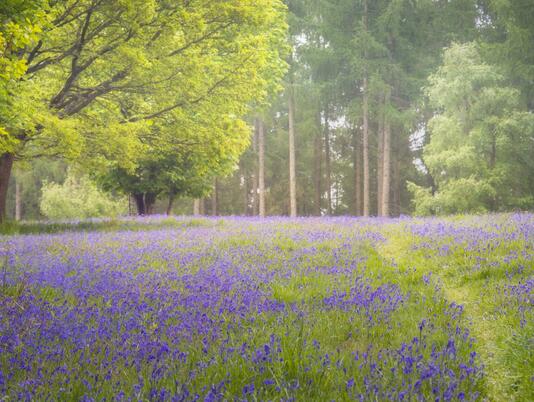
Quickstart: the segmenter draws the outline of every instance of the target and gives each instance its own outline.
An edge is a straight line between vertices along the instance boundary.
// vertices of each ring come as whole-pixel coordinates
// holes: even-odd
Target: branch
[[[76,80],[78,76],[83,70],[78,70],[78,62],[83,48],[85,44],[86,36],[89,28],[90,22],[94,8],[90,8],[87,13],[83,24],[81,25],[79,37],[74,47],[74,51],[71,63],[71,72],[65,83],[63,87],[57,95],[51,100],[50,105],[56,108],[63,104],[67,93],[70,89]]]
[[[171,111],[184,106],[188,104],[197,104],[205,99],[227,80],[230,76],[230,74],[229,74],[218,81],[211,87],[208,90],[205,94],[191,101],[182,101],[162,109],[158,111],[148,115],[131,119],[125,122],[134,122],[142,120],[148,120],[159,117]]]
[[[190,42],[168,54],[171,57],[176,55],[186,50],[192,46],[210,38],[220,31],[225,29],[232,25],[234,21],[230,21],[225,24],[220,25],[215,29]]]
[[[98,97],[110,92],[114,89],[112,85],[113,83],[125,78],[130,70],[127,68],[118,72],[109,79],[103,82],[96,87],[83,89],[86,94],[84,95],[80,94],[67,98],[61,114],[62,117],[71,116],[78,113]]]
[[[134,122],[142,120],[148,120],[159,117],[171,111],[183,106],[195,104],[199,103],[206,99],[210,95],[219,87],[225,82],[241,67],[253,56],[251,54],[243,60],[238,67],[234,69],[212,85],[207,91],[206,93],[202,95],[191,101],[181,101],[177,103],[162,109],[158,111],[148,115],[131,119],[123,122]]]

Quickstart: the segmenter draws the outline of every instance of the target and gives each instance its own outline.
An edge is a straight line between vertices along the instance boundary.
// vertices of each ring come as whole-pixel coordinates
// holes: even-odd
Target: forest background
[[[231,215],[426,215],[533,209],[534,203],[534,3],[530,0],[287,0],[166,1],[162,0],[6,0],[0,6],[0,216],[4,219],[64,219],[137,213],[159,213]]]

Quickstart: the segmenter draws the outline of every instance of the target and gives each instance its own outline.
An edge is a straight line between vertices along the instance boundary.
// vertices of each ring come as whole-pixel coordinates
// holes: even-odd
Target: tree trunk
[[[155,193],[146,192],[144,197],[145,209],[146,215],[150,215],[154,213],[154,205],[157,197]]]
[[[395,147],[397,151],[392,154],[392,158],[395,160],[392,163],[392,175],[393,189],[392,206],[391,211],[393,216],[399,216],[401,212],[401,204],[400,191],[401,187],[400,174],[400,165],[401,161],[400,154],[400,143],[397,139]]]
[[[243,185],[243,200],[244,204],[243,209],[243,216],[247,216],[248,215],[249,197],[249,191],[247,178],[246,174],[243,168],[243,173],[241,177],[241,178]]]
[[[22,217],[22,185],[19,181],[18,178],[15,183],[15,219],[16,221],[20,221]]]
[[[382,199],[381,216],[390,216],[390,181],[391,165],[390,161],[391,155],[391,124],[389,116],[386,111],[384,118],[384,130],[383,147],[384,145],[383,154],[383,165],[382,188]],[[389,104],[390,96],[389,90],[385,99],[385,108]]]
[[[205,215],[206,213],[205,203],[205,199],[203,198],[201,198],[197,201],[199,201],[199,211],[200,215]]]
[[[171,194],[172,195],[169,195],[167,208],[166,211],[166,215],[171,215],[172,213],[173,202],[174,202],[175,195]]]
[[[362,161],[361,136],[361,132],[355,126],[353,135],[354,147],[354,159],[353,163],[354,171],[354,214],[358,216],[362,216],[362,178],[361,169]]]
[[[489,164],[489,168],[492,172],[495,168],[496,162],[497,143],[496,145],[496,135],[494,132],[492,135],[491,147]],[[493,211],[497,211],[498,202],[497,197],[497,195],[493,195],[490,200],[490,210]]]
[[[314,142],[314,178],[315,190],[314,213],[317,217],[321,215],[322,184],[322,139],[320,133],[320,118],[319,123],[318,133],[315,137]]]
[[[258,173],[259,177],[258,178],[259,212],[259,217],[265,217],[265,184],[264,179],[265,159],[264,130],[264,126],[263,121],[259,120],[258,135],[258,142],[259,156],[258,160],[259,162]]]
[[[193,206],[193,215],[195,216],[199,216],[200,214],[200,199],[194,199]]]
[[[378,216],[382,216],[382,206],[383,200],[382,196],[383,184],[383,178],[384,156],[384,123],[385,115],[384,110],[380,110],[378,117],[378,137],[377,160],[377,212]]]
[[[136,204],[138,215],[145,215],[146,213],[145,201],[143,193],[134,193],[132,195],[136,203]]]
[[[218,181],[216,177],[214,180],[213,191],[211,199],[211,211],[213,216],[217,216],[218,214]]]
[[[332,215],[332,193],[331,170],[330,142],[329,133],[330,135],[329,124],[329,120],[328,105],[325,109],[324,120],[324,136],[325,158],[326,182],[325,184],[327,192],[327,215]]]
[[[258,208],[258,196],[259,198],[258,189],[258,180],[259,176],[258,167],[258,163],[254,163],[254,168],[252,178],[253,185],[252,186],[252,191],[253,195],[252,202],[252,215],[256,217],[259,213]],[[260,119],[256,117],[255,122],[255,128],[252,145],[253,147],[253,152],[255,156],[258,151],[258,140],[260,124]]]
[[[363,177],[363,215],[367,217],[370,215],[370,193],[369,154],[369,113],[368,96],[369,98],[368,89],[368,76],[367,67],[364,68],[363,86],[362,91],[363,89]],[[366,33],[368,29],[368,5],[367,0],[364,0],[363,28]],[[364,62],[367,63],[367,51],[364,51]]]
[[[295,218],[297,215],[296,192],[296,179],[295,156],[295,107],[294,100],[293,83],[291,82],[288,89],[288,113],[289,125],[288,129],[289,139],[289,173],[290,213],[290,217]]]
[[[14,160],[14,154],[9,153],[5,153],[0,156],[0,223],[3,223],[6,219],[6,207],[7,195],[8,187]]]

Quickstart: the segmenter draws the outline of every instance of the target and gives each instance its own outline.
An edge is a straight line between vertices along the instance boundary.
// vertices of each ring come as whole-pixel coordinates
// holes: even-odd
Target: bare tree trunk
[[[200,199],[194,199],[193,206],[193,215],[195,216],[199,216],[200,214]]]
[[[171,194],[170,194],[168,199],[168,203],[166,211],[166,215],[170,215],[172,214],[172,210],[173,204],[175,197],[175,195]]]
[[[265,184],[264,179],[265,159],[264,128],[263,121],[259,120],[258,138],[259,158],[258,178],[259,212],[259,217],[265,217]]]
[[[391,165],[390,161],[391,153],[391,124],[390,119],[387,113],[385,113],[384,121],[383,158],[383,165],[382,188],[382,205],[381,210],[382,216],[390,216],[390,179]],[[386,108],[389,103],[390,99],[390,95],[389,90],[386,95],[385,102]]]
[[[243,185],[243,200],[244,204],[243,211],[243,216],[247,216],[248,214],[249,200],[249,193],[248,182],[247,177],[245,172],[243,171],[241,178]]]
[[[138,215],[145,215],[146,213],[145,201],[143,193],[134,193],[132,195],[136,203],[137,211]]]
[[[199,211],[200,215],[205,215],[206,213],[205,198],[201,198],[197,201],[199,201]]]
[[[218,214],[218,180],[216,177],[214,180],[212,197],[211,198],[211,210],[212,216],[217,216]]]
[[[288,111],[289,127],[288,131],[289,139],[289,172],[290,216],[293,218],[297,216],[296,191],[296,178],[295,155],[295,109],[294,98],[293,83],[290,82],[288,90]]]
[[[314,141],[314,177],[315,191],[314,212],[316,216],[320,216],[321,214],[322,185],[322,141],[319,128],[319,132],[320,133],[316,135]],[[320,128],[320,118],[319,120],[319,126]]]
[[[315,186],[315,198],[314,207],[315,215],[321,216],[322,182],[322,174],[323,150],[321,136],[317,135],[314,140],[313,155],[313,175]]]
[[[354,147],[354,163],[353,161],[354,169],[354,211],[355,215],[360,216],[362,213],[362,171],[362,162],[361,131],[355,127],[353,135]]]
[[[370,209],[369,211],[370,203],[370,184],[369,161],[369,135],[368,114],[368,110],[367,77],[365,77],[363,87],[364,92],[363,109],[363,216],[370,216]]]
[[[326,180],[325,184],[327,192],[327,214],[332,216],[332,194],[331,171],[330,141],[329,135],[330,133],[329,125],[329,121],[328,104],[325,108],[324,117],[324,136],[325,158]]]
[[[496,143],[496,135],[494,132],[492,135],[491,149],[490,154],[489,167],[490,171],[495,169],[496,161],[497,144]],[[491,196],[489,204],[491,212],[492,211],[497,211],[498,203],[497,193],[496,195]]]
[[[365,67],[363,81],[363,160],[363,215],[367,217],[370,215],[370,185],[369,162],[369,110],[368,77],[367,67]],[[366,33],[368,29],[368,4],[367,0],[364,0],[363,27]],[[364,51],[364,62],[367,62],[367,51]]]
[[[6,220],[6,211],[7,195],[8,187],[14,160],[14,154],[10,153],[5,153],[0,156],[0,224]]]
[[[19,181],[18,178],[15,183],[15,219],[16,221],[20,221],[22,217],[22,185]]]
[[[257,216],[259,212],[258,209],[258,196],[259,198],[258,189],[258,179],[259,175],[258,168],[258,163],[254,163],[254,168],[252,178],[253,183],[252,190],[253,195],[252,202],[252,215]],[[255,122],[255,129],[253,137],[253,141],[252,143],[254,155],[256,155],[258,151],[258,140],[260,123],[260,119],[256,117]]]
[[[156,201],[157,195],[154,193],[147,192],[149,193],[145,193],[144,198],[145,210],[145,214],[150,215],[154,213],[154,205]]]
[[[393,191],[392,206],[391,211],[393,216],[399,216],[401,212],[401,208],[400,191],[401,187],[400,176],[400,165],[401,161],[400,154],[400,143],[397,139],[395,149],[397,150],[392,155],[394,160],[392,163],[392,173]]]
[[[381,110],[378,116],[378,137],[377,160],[377,212],[378,216],[382,216],[382,206],[383,200],[382,196],[383,184],[383,178],[384,156],[384,123],[385,115],[384,110]],[[380,101],[382,101],[382,97],[380,95]]]

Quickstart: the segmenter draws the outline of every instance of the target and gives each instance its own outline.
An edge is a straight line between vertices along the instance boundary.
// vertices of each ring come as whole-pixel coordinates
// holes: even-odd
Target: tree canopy
[[[0,116],[6,131],[2,153],[20,158],[29,158],[48,155],[59,155],[85,163],[102,171],[119,168],[133,172],[140,161],[168,157],[174,153],[209,153],[209,145],[218,144],[209,159],[219,171],[228,160],[235,160],[247,144],[248,135],[242,118],[253,104],[264,102],[270,92],[275,91],[285,68],[283,57],[286,26],[283,4],[276,0],[264,0],[251,3],[239,1],[149,1],[87,0],[50,1],[44,11],[42,33],[18,45],[20,49],[17,56],[26,73],[20,68],[18,80],[11,86],[11,106]]]

